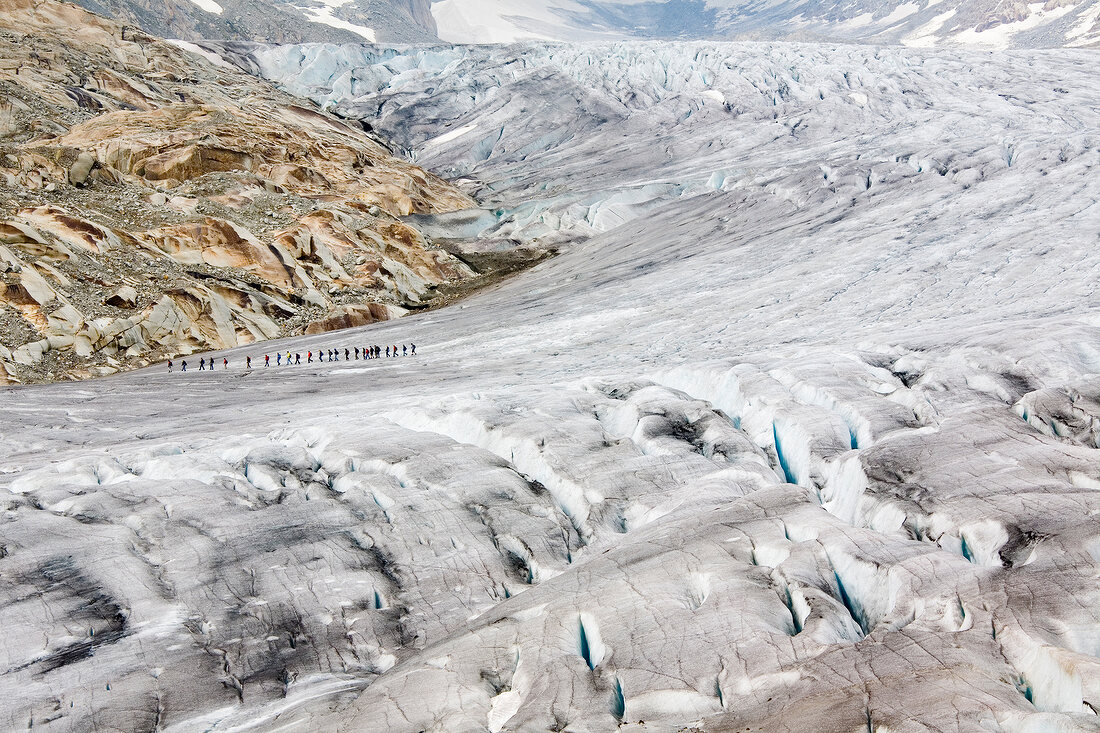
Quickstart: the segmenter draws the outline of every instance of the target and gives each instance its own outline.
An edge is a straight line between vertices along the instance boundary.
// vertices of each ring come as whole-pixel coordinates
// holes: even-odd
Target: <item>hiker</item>
[[[295,353],[295,365],[299,365],[301,364],[301,360],[300,353]]]
[[[414,356],[416,355],[416,346],[413,342],[413,344],[411,344],[411,355]]]
[[[307,364],[311,364],[313,360],[313,355],[311,350],[310,350],[308,351],[307,352]]]
[[[269,355],[265,354],[264,357],[265,364],[263,365],[268,368],[270,359]]]
[[[172,374],[173,367],[173,363],[171,359],[169,359],[168,362],[168,372]]]
[[[246,368],[251,371],[251,356],[246,356]]]
[[[407,345],[402,344],[402,356],[407,356],[408,354],[408,349]]]
[[[277,356],[277,366],[282,364],[281,363],[282,356],[280,351],[276,356]]]
[[[181,372],[186,372],[187,364],[186,360],[182,360],[181,363]]]
[[[205,358],[200,358],[200,365],[199,370],[201,371],[205,370]]]
[[[227,370],[228,366],[228,362],[227,358],[223,357],[223,370]]]
[[[345,361],[351,360],[350,359],[350,353],[349,351],[346,347],[344,350],[344,355]]]
[[[286,354],[286,364],[289,366],[292,362],[291,357],[291,353],[288,349],[288,351]]]
[[[393,356],[396,357],[398,356],[397,347],[395,344],[393,347]]]
[[[386,357],[389,357],[390,355],[390,350],[389,346],[386,346],[386,352],[385,350]]]

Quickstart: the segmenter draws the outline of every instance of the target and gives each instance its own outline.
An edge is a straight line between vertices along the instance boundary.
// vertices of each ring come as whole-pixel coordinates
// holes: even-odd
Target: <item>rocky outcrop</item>
[[[50,0],[0,0],[0,141],[0,344],[0,381],[33,381],[101,374],[177,354],[233,346],[318,328],[323,330],[395,317],[411,308],[431,306],[438,287],[471,279],[469,266],[433,245],[401,217],[463,209],[474,203],[454,187],[394,155],[365,132],[245,74],[68,5]],[[76,41],[68,28],[82,29]]]
[[[436,23],[431,11],[431,0],[394,0],[394,3],[397,7],[405,9],[418,26],[428,31],[434,36],[437,32]]]
[[[375,303],[369,304],[344,306],[337,309],[326,317],[308,325],[305,330],[305,334],[317,334],[342,329],[366,325],[399,317],[406,312],[399,307]]]
[[[327,4],[319,0],[220,0],[197,3],[190,0],[81,0],[79,4],[91,11],[132,25],[159,36],[188,40],[221,39],[278,43],[334,42],[361,43],[367,34],[381,41],[408,43],[437,41],[435,23],[430,10],[430,0],[353,0]]]

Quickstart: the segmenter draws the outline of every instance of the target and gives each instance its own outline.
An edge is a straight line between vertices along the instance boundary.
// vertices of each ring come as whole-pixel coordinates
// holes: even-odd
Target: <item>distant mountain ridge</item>
[[[436,43],[507,43],[524,40],[587,41],[650,39],[689,40],[787,40],[870,43],[916,47],[969,46],[988,48],[1095,47],[1100,45],[1100,0],[853,0],[477,0],[78,0],[85,8],[165,37],[187,40],[226,40],[277,43]]]
[[[986,48],[1096,46],[1100,41],[1100,2],[1096,0],[1049,0],[1045,3],[1022,0],[855,0],[608,0],[438,0],[431,5],[441,40],[457,43],[498,43],[532,39],[566,41],[581,40],[673,39],[737,40],[746,39],[865,42],[922,47],[941,45],[978,46]]]

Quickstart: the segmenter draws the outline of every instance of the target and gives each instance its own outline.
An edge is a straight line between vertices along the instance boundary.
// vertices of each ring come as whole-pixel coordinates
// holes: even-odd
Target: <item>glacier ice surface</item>
[[[391,136],[421,163],[464,179],[486,208],[427,224],[469,238],[552,241],[562,254],[457,306],[351,331],[290,339],[280,349],[416,342],[418,357],[246,370],[242,358],[263,345],[228,352],[229,371],[166,374],[160,367],[93,382],[1,391],[0,597],[5,607],[0,727],[60,730],[643,730],[1096,731],[1100,692],[1100,491],[1100,321],[1100,200],[1097,65],[1087,52],[976,53],[796,44],[620,45],[481,48],[287,47],[252,51],[265,74]]]

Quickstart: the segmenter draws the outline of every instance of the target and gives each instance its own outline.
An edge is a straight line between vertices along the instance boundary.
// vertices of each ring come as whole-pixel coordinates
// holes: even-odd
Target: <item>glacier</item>
[[[1100,731],[1100,318],[1100,111],[1095,55],[1085,51],[967,52],[804,44],[627,44],[484,47],[223,46],[220,53],[385,136],[420,164],[458,180],[483,208],[421,221],[430,235],[474,248],[545,247],[558,255],[457,305],[359,329],[231,350],[229,370],[182,374],[154,368],[91,382],[2,390],[0,595],[6,625],[0,727],[58,730],[529,730]],[[418,357],[244,370],[245,354],[411,341]]]
[[[1055,3],[981,0],[863,0],[854,3],[841,0],[769,0],[750,2],[743,0],[435,0],[431,6],[440,39],[455,43],[509,43],[526,40],[581,41],[643,39],[690,40],[751,40],[770,39],[899,44],[916,47],[963,46],[994,48],[1023,48],[1095,45],[1100,38],[1099,7],[1095,0],[1067,0]]]

